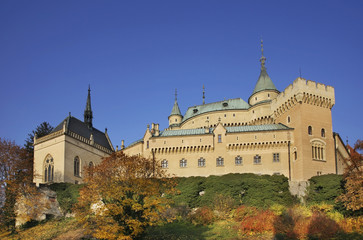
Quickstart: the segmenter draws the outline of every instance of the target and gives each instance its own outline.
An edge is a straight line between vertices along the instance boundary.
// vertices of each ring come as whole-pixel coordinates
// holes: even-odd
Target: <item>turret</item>
[[[262,55],[260,59],[261,65],[261,69],[259,77],[252,94],[249,99],[249,104],[251,105],[255,105],[255,104],[263,101],[270,100],[274,99],[279,93],[271,79],[267,73],[265,65],[266,59],[266,58],[263,54],[263,40],[261,40],[261,49]]]
[[[88,127],[88,128],[92,128],[92,123],[93,115],[91,107],[91,100],[90,91],[90,87],[89,85],[88,92],[86,107],[84,113],[84,123],[86,123]]]
[[[182,120],[183,116],[181,114],[180,109],[177,102],[177,90],[175,90],[175,100],[174,105],[172,109],[171,113],[168,118],[169,120],[169,127],[172,127],[179,126]]]

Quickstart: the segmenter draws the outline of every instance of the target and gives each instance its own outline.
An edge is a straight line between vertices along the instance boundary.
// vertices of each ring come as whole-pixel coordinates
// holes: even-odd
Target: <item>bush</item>
[[[79,190],[84,186],[81,184],[61,183],[54,183],[49,186],[49,188],[57,193],[57,199],[62,210],[64,214],[72,211],[73,206],[77,203],[77,200],[79,196]]]
[[[207,225],[211,224],[214,220],[215,217],[213,212],[210,208],[206,207],[200,207],[202,208],[198,208],[195,212],[191,214],[189,218],[191,222],[195,225]]]
[[[343,192],[343,178],[341,175],[331,174],[327,174],[329,175],[315,176],[309,179],[310,185],[307,190],[308,191],[307,202],[309,204],[319,204],[324,202],[332,205],[336,205],[335,199]]]
[[[260,210],[254,209],[254,211],[250,211],[254,208],[250,208],[246,207],[248,208],[241,208],[238,214],[238,219],[239,217],[241,222],[238,228],[238,231],[240,235],[252,235],[264,233],[269,232],[273,232],[274,228],[274,224],[276,216],[275,215],[272,211],[268,210]]]
[[[195,207],[208,206],[214,208],[215,204],[215,199],[220,195],[231,198],[231,205],[247,205],[267,208],[275,204],[279,204],[289,206],[294,203],[294,197],[289,193],[288,179],[281,175],[264,175],[260,176],[251,173],[247,174],[228,174],[221,176],[178,178],[178,184],[177,188],[180,192],[177,196],[173,197],[176,205],[184,203],[193,208]],[[205,194],[200,195],[201,191]]]

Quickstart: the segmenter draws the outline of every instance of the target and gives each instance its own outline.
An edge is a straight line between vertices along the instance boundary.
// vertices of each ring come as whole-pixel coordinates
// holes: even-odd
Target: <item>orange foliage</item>
[[[190,219],[191,222],[196,225],[206,225],[210,224],[214,221],[215,217],[213,212],[210,208],[206,207],[201,207],[196,210],[195,213],[191,214]]]
[[[165,195],[173,192],[175,184],[172,178],[166,178],[165,172],[160,168],[158,163],[150,159],[135,156],[129,157],[119,151],[104,159],[99,165],[86,169],[85,187],[80,191],[80,195],[76,209],[80,220],[87,228],[91,229],[94,237],[102,239],[132,239],[142,234],[146,227],[161,222],[160,213],[164,211],[168,207],[169,201]]]
[[[254,208],[256,207],[252,207],[240,206],[236,211],[235,215],[235,219],[241,221],[240,226],[239,224],[238,230],[241,235],[251,235],[263,233],[268,232],[273,232],[274,228],[274,224],[276,216],[272,211],[268,210],[261,210]]]

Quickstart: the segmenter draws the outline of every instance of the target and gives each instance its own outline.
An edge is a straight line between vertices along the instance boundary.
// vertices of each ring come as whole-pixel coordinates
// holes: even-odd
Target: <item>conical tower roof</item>
[[[91,104],[90,85],[88,89],[88,94],[87,98],[86,107],[84,113],[84,123],[86,123],[89,128],[92,128],[92,125],[93,113],[91,108]]]
[[[261,39],[261,47],[262,55],[260,59],[261,65],[261,71],[257,82],[255,86],[254,90],[252,94],[254,94],[261,91],[268,90],[277,90],[274,84],[271,79],[268,75],[265,67],[266,57],[264,57],[263,52],[263,42]]]
[[[175,100],[174,105],[171,112],[170,116],[174,115],[178,115],[182,116],[180,109],[177,102],[177,90],[175,90]]]

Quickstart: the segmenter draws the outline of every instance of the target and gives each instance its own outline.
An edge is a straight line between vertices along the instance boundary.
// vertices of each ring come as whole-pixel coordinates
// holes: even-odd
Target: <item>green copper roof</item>
[[[261,69],[260,75],[258,79],[257,83],[252,94],[254,94],[261,91],[268,90],[277,90],[274,84],[271,79],[268,75],[266,70],[264,66]]]
[[[170,116],[173,115],[178,115],[182,116],[181,113],[180,109],[176,100],[175,101],[175,102],[171,112]]]
[[[199,105],[193,107],[189,107],[183,119],[184,122],[188,119],[201,114],[209,112],[226,110],[247,109],[251,106],[246,102],[240,98],[235,98],[237,99],[231,99],[207,104]]]
[[[264,125],[249,125],[243,126],[225,127],[227,131],[227,132],[231,133],[236,132],[246,132],[265,131],[284,130],[292,129],[282,124],[266,124]]]
[[[176,136],[194,135],[208,134],[210,132],[206,133],[205,134],[205,129],[201,128],[197,128],[199,129],[189,129],[171,130],[166,130],[162,132],[159,136],[163,137]]]

